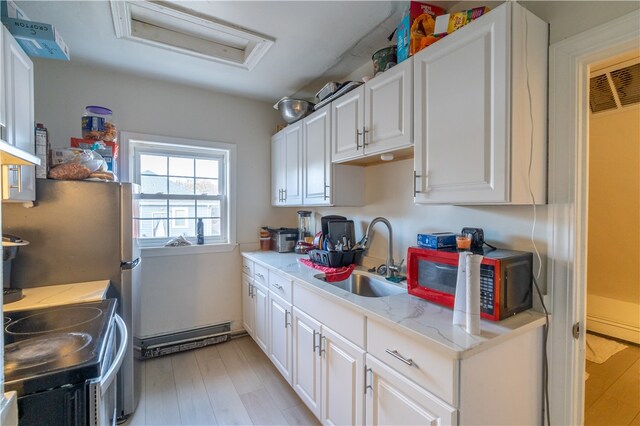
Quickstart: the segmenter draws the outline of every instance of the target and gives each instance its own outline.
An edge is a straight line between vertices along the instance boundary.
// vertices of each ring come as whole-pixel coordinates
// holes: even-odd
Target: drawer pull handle
[[[265,278],[264,275],[259,272],[256,272],[255,275],[260,278],[263,279]]]
[[[243,265],[243,270],[248,271],[250,271],[250,269],[247,265]]]
[[[276,283],[272,283],[271,285],[281,291],[283,291],[284,290],[282,285],[280,285]]]
[[[404,363],[410,366],[414,366],[415,365],[412,359],[410,358],[406,358],[399,354],[397,350],[393,350],[387,349],[384,351],[389,354]]]
[[[313,331],[313,353],[317,352],[316,351],[316,348],[320,349],[320,344],[316,345],[316,336],[321,337],[321,334],[318,332],[314,330]]]

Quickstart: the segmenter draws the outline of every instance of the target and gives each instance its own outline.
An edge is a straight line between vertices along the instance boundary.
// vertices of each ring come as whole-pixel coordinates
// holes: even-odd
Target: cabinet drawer
[[[263,285],[263,286],[268,288],[268,269],[265,267],[256,263],[254,263],[253,268],[253,273],[254,281]]]
[[[286,301],[290,303],[292,302],[292,281],[288,279],[273,271],[269,271],[269,291],[277,295]]]
[[[367,325],[367,351],[390,366],[397,371],[453,406],[457,406],[458,361],[434,351],[419,343],[409,336],[392,329],[368,318]]]
[[[251,278],[253,278],[254,262],[246,258],[243,258],[242,265],[242,272],[247,275]]]
[[[364,315],[351,309],[329,300],[305,288],[301,284],[296,286],[293,305],[315,319],[322,324],[327,326],[361,348],[365,347],[364,343],[365,321]]]

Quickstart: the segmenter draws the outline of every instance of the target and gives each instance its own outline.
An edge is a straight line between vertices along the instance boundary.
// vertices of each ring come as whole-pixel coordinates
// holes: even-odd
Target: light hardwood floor
[[[317,425],[318,421],[302,402],[266,356],[250,337],[243,337],[225,343],[145,361],[143,365],[143,382],[139,405],[136,411],[126,424],[132,425]]]
[[[624,342],[629,347],[617,353],[602,364],[586,361],[586,370],[590,376],[585,383],[585,425],[640,425],[640,346]]]

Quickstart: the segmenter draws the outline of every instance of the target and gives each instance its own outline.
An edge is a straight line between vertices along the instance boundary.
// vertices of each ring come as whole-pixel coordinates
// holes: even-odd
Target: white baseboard
[[[587,295],[587,330],[624,340],[638,344],[640,344],[640,304],[622,301],[595,295]]]

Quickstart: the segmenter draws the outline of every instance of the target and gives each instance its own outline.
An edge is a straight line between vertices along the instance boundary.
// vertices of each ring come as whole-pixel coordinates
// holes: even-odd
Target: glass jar
[[[270,233],[266,228],[265,230],[264,228],[260,230],[260,248],[262,251],[266,251],[270,250],[270,246],[271,240]]]
[[[116,141],[117,137],[117,130],[113,121],[112,114],[112,110],[108,108],[100,106],[86,106],[85,111],[82,117],[82,135],[83,139],[99,140],[106,141]]]

